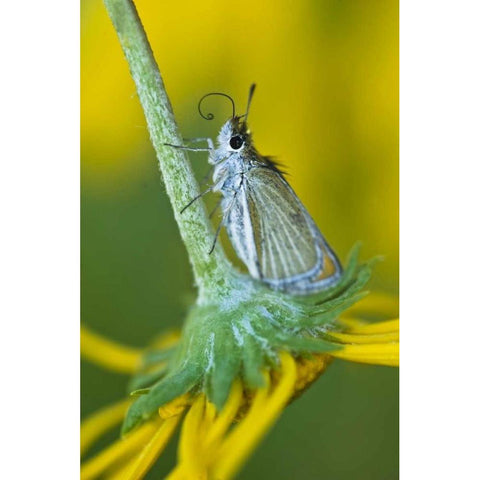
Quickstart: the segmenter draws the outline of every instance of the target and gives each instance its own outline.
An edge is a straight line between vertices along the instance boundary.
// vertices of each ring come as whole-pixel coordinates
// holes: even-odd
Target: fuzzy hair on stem
[[[182,138],[179,132],[160,72],[134,4],[131,0],[104,0],[105,6],[117,33],[122,48],[128,63],[145,116],[151,141],[157,156],[161,173],[180,233],[187,250],[192,267],[196,285],[199,291],[199,302],[208,302],[209,297],[214,297],[221,293],[227,293],[235,288],[235,274],[220,245],[216,246],[215,250],[209,254],[210,248],[214,240],[214,234],[203,202],[195,202],[186,212],[181,213],[183,207],[199,194],[199,187],[185,153],[179,149],[167,148],[165,144],[182,144]]]

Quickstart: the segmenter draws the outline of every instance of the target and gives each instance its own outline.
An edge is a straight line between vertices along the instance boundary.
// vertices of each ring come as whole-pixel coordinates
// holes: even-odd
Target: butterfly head
[[[226,121],[221,129],[217,139],[219,146],[229,152],[240,152],[251,144],[251,134],[246,122],[241,119],[241,117],[234,117]]]
[[[202,101],[207,97],[213,95],[225,96],[232,103],[232,117],[228,119],[222,127],[218,136],[217,139],[219,146],[226,153],[239,152],[251,145],[251,133],[248,127],[247,122],[251,101],[255,88],[255,84],[252,84],[249,91],[246,113],[242,115],[236,115],[235,108],[235,104],[232,98],[226,94],[218,92],[213,92],[206,95],[201,99],[198,105],[199,112],[202,117],[208,120],[212,120],[214,117],[212,113],[204,115],[201,109]]]

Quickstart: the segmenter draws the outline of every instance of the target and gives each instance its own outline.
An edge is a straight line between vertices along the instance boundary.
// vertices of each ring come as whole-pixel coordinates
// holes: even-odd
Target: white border
[[[401,11],[401,310],[402,317],[401,424],[401,471],[404,479],[474,478],[476,474],[479,399],[477,361],[479,274],[479,132],[479,9],[477,1],[425,2],[402,0]],[[2,227],[0,257],[2,286],[0,347],[3,456],[0,465],[0,478],[78,478],[79,363],[78,358],[79,288],[79,141],[78,5],[74,2],[29,2],[7,2],[2,9],[2,63],[0,111],[2,116],[0,198]]]
[[[0,479],[25,478],[78,479],[79,437],[79,124],[79,8],[76,2],[55,1],[51,2],[5,2],[2,6],[0,35],[2,72],[0,78],[0,114],[2,118],[0,187],[1,223],[0,273],[2,282],[0,307],[1,331],[0,339],[1,383],[1,415],[2,459],[0,463]]]
[[[480,83],[479,68],[479,3],[472,1],[447,2],[443,1],[418,2],[403,0],[401,4],[400,29],[400,101],[401,271],[401,474],[404,479],[460,479],[473,478],[477,475],[479,396],[477,358],[480,315],[476,303],[479,297],[479,172],[480,109],[479,96]]]

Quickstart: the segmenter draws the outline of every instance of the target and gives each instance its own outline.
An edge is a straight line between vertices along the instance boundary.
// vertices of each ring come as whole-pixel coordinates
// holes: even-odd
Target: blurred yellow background
[[[214,136],[231,111],[228,102],[211,98],[206,108],[217,115],[210,123],[198,117],[197,102],[203,94],[218,90],[233,95],[239,112],[244,110],[249,84],[258,83],[249,120],[259,152],[277,157],[289,173],[289,181],[338,255],[343,259],[355,241],[362,240],[364,258],[383,253],[385,261],[378,266],[370,288],[396,294],[398,287],[398,4],[397,0],[244,1],[240,3],[207,0],[175,2],[141,0],[135,1],[157,60],[183,136]],[[81,0],[81,142],[82,218],[82,321],[117,339],[140,345],[165,326],[179,324],[193,290],[188,264],[168,203],[135,89],[114,31],[101,0]],[[338,361],[305,397],[291,407],[292,413],[282,420],[242,474],[240,478],[398,478],[398,373],[383,367],[348,366]],[[123,394],[125,379],[111,378],[89,365],[82,366],[82,411],[86,413]],[[208,170],[205,154],[190,155],[199,180]]]

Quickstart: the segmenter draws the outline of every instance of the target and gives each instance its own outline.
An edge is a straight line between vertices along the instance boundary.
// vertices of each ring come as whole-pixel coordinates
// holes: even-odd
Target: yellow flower
[[[253,390],[247,388],[239,376],[233,384],[227,401],[222,409],[218,411],[202,392],[186,394],[179,397],[158,409],[158,414],[93,457],[82,463],[81,480],[100,478],[117,479],[142,479],[161,454],[177,427],[181,424],[181,433],[178,448],[178,462],[167,478],[171,480],[190,479],[229,479],[235,475],[290,401],[301,393],[323,372],[334,358],[364,363],[397,366],[399,362],[399,320],[394,319],[373,323],[366,322],[357,316],[363,313],[361,304],[384,311],[386,307],[395,310],[397,300],[377,294],[368,296],[358,307],[351,308],[351,316],[338,319],[338,324],[344,327],[330,331],[329,335],[344,347],[340,350],[305,357],[295,356],[286,351],[280,352],[281,367],[277,370],[264,370],[264,386]],[[145,352],[111,342],[82,327],[81,336],[81,350],[84,358],[115,371],[129,374],[135,372],[141,364]],[[81,428],[81,449],[82,455],[107,431],[121,422],[131,402],[127,398],[94,414],[84,421]],[[167,349],[175,345],[179,337],[177,333],[170,333],[162,338],[155,346]]]
[[[398,366],[398,320],[369,324],[362,322],[359,315],[350,310],[350,317],[342,317],[349,308],[365,296],[364,288],[370,276],[372,262],[357,266],[358,248],[354,250],[340,280],[335,286],[308,296],[294,296],[282,291],[276,291],[233,269],[220,246],[209,251],[214,235],[203,205],[198,203],[185,213],[184,204],[195,196],[198,188],[186,158],[177,150],[165,148],[165,144],[180,141],[181,137],[172,115],[164,84],[132,0],[104,0],[127,61],[144,111],[152,141],[179,229],[188,253],[198,291],[197,299],[188,312],[180,335],[169,335],[148,349],[140,350],[118,345],[86,330],[82,332],[82,351],[85,357],[118,372],[135,373],[131,385],[133,398],[110,407],[86,420],[82,429],[82,452],[86,451],[106,431],[124,419],[122,438],[83,464],[81,478],[143,478],[167,444],[178,425],[182,424],[178,452],[178,462],[167,478],[174,479],[227,479],[233,477],[289,402],[307,388],[326,368],[335,357],[358,362]],[[125,142],[121,142],[121,151],[128,156]],[[298,148],[299,158],[306,158]],[[115,109],[108,113],[110,120]]]

